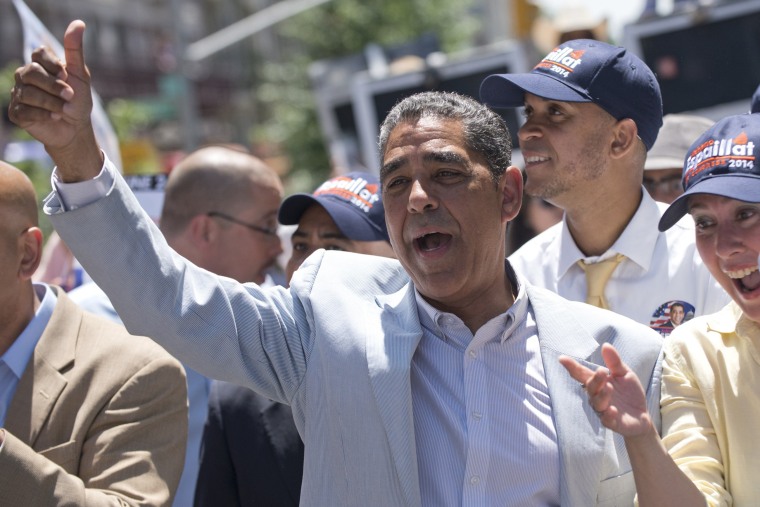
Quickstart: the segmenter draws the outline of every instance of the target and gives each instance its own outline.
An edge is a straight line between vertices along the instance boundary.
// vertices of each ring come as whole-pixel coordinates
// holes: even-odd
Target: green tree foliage
[[[14,81],[15,69],[20,66],[20,62],[14,61],[9,63],[0,69],[0,90],[7,92],[13,87]],[[10,100],[10,93],[2,93],[0,96],[0,104],[3,108],[7,107]]]
[[[145,104],[137,100],[121,99],[114,99],[109,102],[107,106],[107,113],[118,139],[122,142],[131,140],[142,134],[154,121],[152,113],[149,107]]]
[[[471,0],[335,0],[283,22],[279,30],[286,57],[283,62],[263,64],[262,81],[253,92],[269,119],[255,128],[254,140],[269,141],[284,147],[292,163],[291,178],[299,183],[309,181],[312,186],[326,177],[331,169],[319,128],[313,94],[307,73],[309,64],[313,61],[344,56],[360,52],[370,43],[391,46],[406,43],[428,33],[436,34],[444,51],[454,51],[466,48],[478,26],[470,10]]]

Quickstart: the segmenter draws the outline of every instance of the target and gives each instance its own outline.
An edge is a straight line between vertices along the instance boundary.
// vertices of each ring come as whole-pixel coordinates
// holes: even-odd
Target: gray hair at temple
[[[424,117],[460,121],[462,125],[466,148],[482,155],[486,160],[495,184],[511,163],[512,142],[510,132],[503,118],[483,104],[470,97],[451,92],[422,92],[406,98],[396,104],[388,114],[381,126],[378,145],[381,158],[385,153],[387,144],[391,131],[400,124],[414,122]]]

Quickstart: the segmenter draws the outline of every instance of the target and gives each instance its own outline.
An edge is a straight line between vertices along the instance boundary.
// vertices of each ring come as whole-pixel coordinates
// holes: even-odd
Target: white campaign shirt
[[[729,302],[730,298],[709,273],[696,250],[694,225],[690,216],[686,216],[666,232],[658,232],[657,224],[667,205],[653,200],[643,189],[643,197],[638,209],[626,228],[608,251],[597,257],[587,257],[579,250],[570,233],[565,220],[532,239],[509,257],[514,269],[532,284],[549,289],[570,300],[586,301],[586,274],[576,262],[581,259],[592,262],[606,259],[620,253],[626,257],[614,271],[605,289],[605,294],[611,310],[651,327],[666,336],[674,328],[669,319],[671,305],[677,301],[684,307],[685,321],[699,315],[713,313],[719,310]]]

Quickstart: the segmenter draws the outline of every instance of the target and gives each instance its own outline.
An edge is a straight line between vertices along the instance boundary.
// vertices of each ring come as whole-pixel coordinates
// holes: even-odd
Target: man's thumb
[[[83,39],[85,28],[85,23],[80,20],[75,20],[70,23],[63,38],[66,65],[68,73],[75,75],[81,78],[86,74],[86,69],[84,57]]]

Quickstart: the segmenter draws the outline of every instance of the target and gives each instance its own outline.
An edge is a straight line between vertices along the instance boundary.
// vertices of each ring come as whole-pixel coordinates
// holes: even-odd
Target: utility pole
[[[173,33],[173,44],[175,48],[176,62],[176,77],[179,83],[179,95],[177,99],[179,113],[180,127],[182,134],[182,145],[185,153],[189,153],[197,147],[199,139],[197,101],[195,91],[195,84],[192,77],[193,73],[192,64],[185,57],[187,42],[184,23],[181,22],[183,18],[182,12],[184,0],[170,0],[170,12],[174,14],[177,20]]]
[[[282,0],[243,19],[188,46],[184,56],[190,61],[200,61],[231,45],[304,11],[325,3],[330,0]]]
[[[186,152],[193,151],[199,142],[197,102],[194,85],[193,72],[196,65],[201,61],[226,48],[246,38],[304,11],[325,3],[330,0],[282,0],[204,38],[188,45],[181,21],[177,23],[174,32],[174,43],[176,47],[178,77],[180,81],[180,118],[183,135],[183,145]],[[184,0],[170,0],[171,11],[181,20],[181,11]]]

